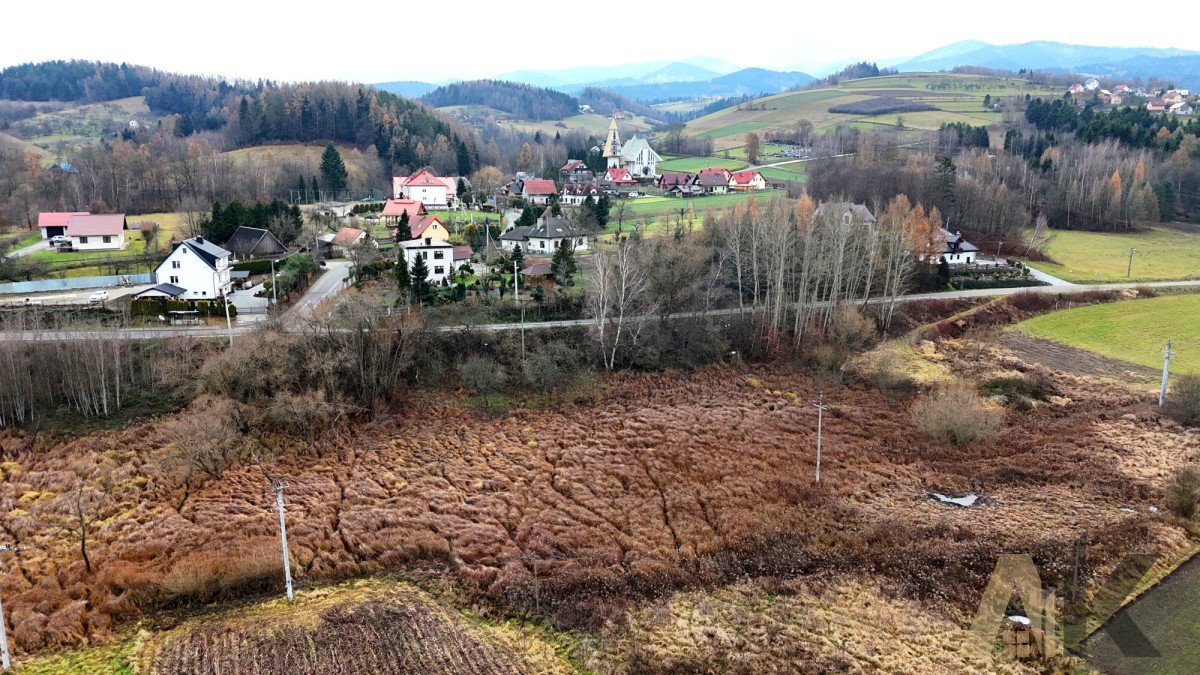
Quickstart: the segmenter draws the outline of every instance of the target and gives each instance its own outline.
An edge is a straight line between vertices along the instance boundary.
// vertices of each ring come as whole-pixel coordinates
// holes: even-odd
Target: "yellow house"
[[[419,239],[430,238],[437,241],[445,242],[449,240],[450,234],[440,219],[436,216],[426,215],[422,215],[411,220],[409,224],[411,239]]]

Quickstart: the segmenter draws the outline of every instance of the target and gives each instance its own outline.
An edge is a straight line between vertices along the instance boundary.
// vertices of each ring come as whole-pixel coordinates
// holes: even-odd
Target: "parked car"
[[[58,246],[63,244],[67,244],[71,241],[67,236],[63,235],[57,235],[49,238],[49,243],[53,246]]]
[[[92,293],[89,297],[89,302],[96,303],[102,303],[106,301],[109,297],[109,292],[101,290]]]

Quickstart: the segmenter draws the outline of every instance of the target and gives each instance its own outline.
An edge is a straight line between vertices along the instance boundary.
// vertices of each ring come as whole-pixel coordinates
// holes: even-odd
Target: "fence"
[[[126,284],[150,284],[155,283],[155,273],[145,273],[143,274],[98,276],[57,279],[48,279],[0,284],[0,294],[23,294],[53,291],[86,289],[119,286]]]

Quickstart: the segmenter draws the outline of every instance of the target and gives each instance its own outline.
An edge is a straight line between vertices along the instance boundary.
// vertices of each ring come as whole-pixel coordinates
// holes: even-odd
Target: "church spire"
[[[619,137],[616,114],[615,111],[611,120],[603,150],[603,157],[608,159],[608,168],[621,167],[621,155],[622,145]]]

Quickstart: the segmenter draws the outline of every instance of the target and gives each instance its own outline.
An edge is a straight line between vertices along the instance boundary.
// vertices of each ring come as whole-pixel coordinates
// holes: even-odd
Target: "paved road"
[[[44,239],[32,245],[19,249],[14,250],[8,253],[7,256],[13,258],[19,258],[41,251],[49,250],[50,244],[48,239]]]
[[[921,301],[1008,296],[1026,292],[1069,294],[1110,290],[1125,290],[1139,288],[1179,288],[1200,287],[1200,280],[1142,283],[1121,283],[1086,285],[1074,285],[1063,287],[1048,286],[970,290],[947,292],[911,294],[896,298],[899,303]],[[210,328],[165,328],[89,331],[14,331],[0,332],[0,340],[76,339],[82,337],[106,336],[115,339],[149,339],[174,336],[222,336],[226,332],[224,327]],[[547,329],[586,326],[593,322],[589,319],[573,320],[452,325],[439,327],[439,331],[481,330],[494,332],[525,329]],[[669,318],[685,318],[730,316],[755,311],[754,308],[732,308],[672,314]],[[339,282],[324,291],[310,289],[305,298],[309,313],[322,300],[335,295],[345,286]],[[241,326],[234,329],[235,334],[252,330],[252,326]],[[867,304],[886,304],[886,299],[874,298]],[[302,317],[293,310],[292,317]]]
[[[1059,288],[1076,286],[1076,284],[1061,279],[1036,269],[1032,266],[1026,265],[1029,272],[1034,278],[1048,284],[1053,287]]]
[[[325,270],[308,289],[299,301],[295,303],[288,313],[288,318],[300,318],[312,316],[321,302],[334,297],[345,288],[350,271],[351,263],[347,261],[327,261]]]
[[[87,304],[92,293],[101,290],[108,292],[110,301],[123,296],[138,293],[153,286],[152,284],[142,284],[127,286],[111,286],[99,288],[93,288],[24,294],[7,294],[0,297],[0,306],[9,303],[18,303],[27,299],[47,304]]]

